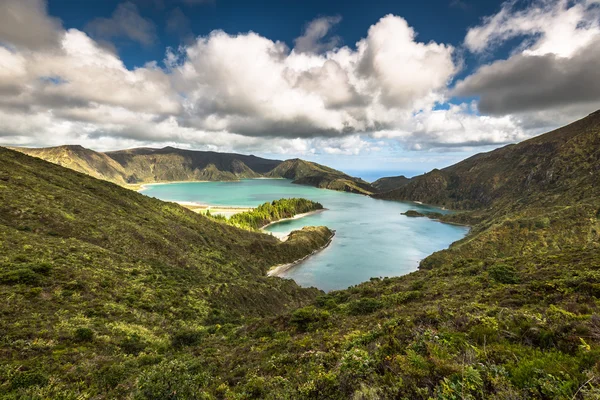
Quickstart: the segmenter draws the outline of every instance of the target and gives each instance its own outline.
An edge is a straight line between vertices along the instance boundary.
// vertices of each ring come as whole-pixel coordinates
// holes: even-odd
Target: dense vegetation
[[[176,204],[162,202],[106,182],[0,147],[0,299],[0,397],[72,398],[107,392],[106,398],[114,398],[133,391],[138,378],[149,367],[158,364],[183,344],[198,343],[203,335],[226,333],[249,318],[277,314],[308,303],[321,291],[299,288],[293,281],[267,277],[266,272],[273,266],[301,258],[327,243],[332,234],[326,227],[308,228],[296,232],[287,242],[281,242],[272,236],[238,229],[194,213]]]
[[[290,198],[277,200],[265,203],[250,211],[234,214],[227,222],[239,228],[257,230],[273,222],[292,217],[296,215],[324,209],[320,203],[301,198]]]
[[[130,187],[144,183],[186,181],[232,181],[242,179],[265,177],[290,179],[297,183],[335,190],[369,194],[375,191],[367,182],[354,178],[334,169],[315,163],[297,159],[285,161],[271,160],[247,155],[188,150],[166,147],[161,149],[141,148],[100,153],[75,144],[48,148],[15,148],[13,149],[101,179],[107,180],[120,185]]]
[[[377,180],[371,183],[371,186],[375,188],[379,193],[387,192],[404,186],[410,182],[410,178],[400,175],[401,176],[388,177],[384,177]]]
[[[293,159],[285,161],[269,172],[267,176],[272,177],[280,177],[294,180],[294,183],[307,185],[326,189],[335,190],[368,195],[375,192],[375,189],[368,183],[359,178],[355,178],[334,169],[319,164],[298,159]]]
[[[511,146],[475,166],[466,176],[501,169],[501,180],[463,183],[462,179],[444,188],[439,196],[471,210],[440,218],[473,225],[469,236],[423,260],[419,271],[399,278],[374,279],[355,287],[326,294],[301,290],[288,281],[256,277],[276,258],[283,243],[205,219],[174,205],[150,199],[41,162],[2,152],[0,172],[2,269],[1,338],[0,389],[9,397],[55,398],[218,399],[596,399],[600,398],[600,119],[593,116],[567,129],[535,138],[532,146]],[[156,231],[169,242],[181,243],[172,249],[164,244],[153,252],[137,235],[153,238]],[[302,241],[318,241],[323,228],[301,234]],[[519,156],[505,163],[515,147]],[[314,244],[293,244],[293,237],[291,250]],[[73,225],[82,215],[85,225]],[[286,303],[285,313],[275,313]],[[83,202],[72,207],[72,198]],[[523,176],[523,164],[531,171]],[[471,189],[460,195],[459,187]]]

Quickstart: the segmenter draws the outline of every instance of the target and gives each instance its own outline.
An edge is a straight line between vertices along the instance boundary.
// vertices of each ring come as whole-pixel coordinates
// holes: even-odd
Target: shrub
[[[35,371],[31,372],[22,372],[18,373],[12,378],[11,383],[11,389],[27,388],[33,386],[44,386],[47,384],[48,380],[46,376],[40,373]]]
[[[114,388],[126,379],[127,375],[127,369],[125,365],[119,364],[112,365],[108,365],[100,369],[96,374],[99,381],[101,382],[102,386],[110,389]]]
[[[7,271],[0,273],[0,283],[7,284],[34,284],[38,283],[41,277],[48,275],[51,269],[51,265],[44,263],[38,264],[23,264],[19,265],[9,264],[2,265],[2,269]]]
[[[79,327],[81,328],[77,328],[74,334],[74,340],[78,342],[88,342],[92,341],[94,337],[94,333],[91,329],[83,327]]]
[[[145,349],[146,345],[138,334],[133,334],[123,339],[119,345],[125,353],[136,355]]]
[[[369,314],[379,309],[383,306],[380,300],[370,298],[363,298],[349,303],[348,307],[348,311],[350,315],[364,315]]]
[[[180,331],[173,334],[171,339],[171,343],[173,347],[181,347],[198,345],[202,340],[204,336],[204,331],[189,329],[184,330]]]
[[[509,284],[513,284],[518,283],[518,278],[516,269],[514,267],[503,264],[497,264],[492,266],[488,269],[488,273],[491,278],[500,283]]]
[[[163,362],[142,373],[138,381],[135,399],[150,399],[173,400],[180,399],[184,400],[207,399],[211,398],[203,389],[209,380],[209,376],[194,364],[180,360],[172,360]]]
[[[301,308],[293,312],[289,322],[294,325],[301,331],[306,331],[315,329],[316,327],[320,325],[330,317],[330,313],[327,311],[317,309],[311,306],[307,307]]]

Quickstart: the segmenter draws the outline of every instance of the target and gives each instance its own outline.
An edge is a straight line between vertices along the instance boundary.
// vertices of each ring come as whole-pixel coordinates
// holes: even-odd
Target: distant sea
[[[389,177],[403,175],[410,178],[411,177],[425,173],[427,171],[417,171],[395,170],[359,170],[343,169],[343,173],[344,172],[351,176],[361,178],[366,181],[370,183],[380,178],[385,177]]]

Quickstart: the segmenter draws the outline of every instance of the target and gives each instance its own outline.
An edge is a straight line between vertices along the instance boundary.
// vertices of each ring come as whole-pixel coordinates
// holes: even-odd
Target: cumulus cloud
[[[598,0],[537,0],[525,9],[516,9],[514,0],[504,3],[500,12],[483,20],[482,25],[469,29],[465,39],[465,45],[470,51],[478,53],[482,52],[509,40],[520,37],[529,39],[530,43],[523,43],[527,47],[524,53],[530,55],[538,55],[553,54],[564,57],[568,57],[578,50],[590,44],[600,32],[600,10],[597,6]]]
[[[86,25],[86,30],[94,37],[104,39],[110,39],[118,37],[123,37],[139,43],[146,46],[153,44],[157,39],[155,25],[151,20],[143,18],[139,13],[137,6],[129,1],[118,5],[110,18],[96,18]]]
[[[62,28],[57,20],[47,15],[44,2],[27,0],[38,11],[39,26],[49,26],[54,35],[53,43],[29,42],[3,35],[0,45],[0,143],[15,145],[51,145],[77,143],[101,150],[123,147],[172,145],[182,147],[222,151],[349,155],[373,151],[383,145],[372,140],[394,141],[416,150],[502,144],[516,141],[538,131],[535,125],[547,120],[545,113],[528,120],[511,116],[481,116],[474,105],[451,106],[448,110],[435,110],[448,97],[448,85],[460,68],[452,46],[440,43],[419,41],[417,34],[402,17],[389,15],[376,22],[354,46],[342,46],[328,37],[331,27],[340,21],[330,18],[313,20],[291,50],[287,45],[252,32],[233,35],[218,30],[197,38],[175,50],[167,50],[163,68],[157,61],[129,70],[117,55],[80,30]],[[93,21],[89,30],[99,37],[125,36],[144,44],[152,43],[155,33],[144,21],[131,2],[119,6],[111,18]]]
[[[600,39],[581,49],[569,58],[548,54],[542,56],[519,54],[502,61],[498,61],[483,67],[475,74],[458,83],[455,92],[459,95],[480,97],[479,108],[482,112],[492,114],[505,114],[548,109],[577,104],[593,103],[592,108],[598,108],[600,104]]]
[[[522,42],[508,59],[495,61],[481,67],[473,74],[456,84],[452,94],[460,96],[474,96],[479,98],[479,111],[492,115],[513,115],[518,117],[524,125],[530,126],[537,124],[541,127],[555,127],[560,124],[583,116],[600,107],[600,10],[597,1],[556,1],[539,1],[522,10],[516,10],[513,2],[505,4],[498,13],[485,19],[482,25],[469,30],[465,40],[466,46],[473,52],[483,52],[511,39],[523,38]]]
[[[47,4],[45,0],[3,0],[0,6],[0,43],[37,50],[38,49],[58,46],[62,27],[60,20],[47,16]]]
[[[315,19],[308,24],[303,35],[295,39],[295,50],[298,52],[308,52],[319,53],[324,51],[331,50],[341,43],[341,38],[337,36],[330,37],[326,42],[322,41],[327,35],[333,26],[339,24],[341,20],[341,16],[334,16],[332,17],[323,17]]]
[[[526,132],[522,127],[519,120],[511,116],[499,117],[483,116],[477,115],[475,104],[463,104],[459,105],[452,105],[446,110],[427,110],[417,113],[411,119],[407,118],[401,126],[393,130],[384,130],[372,133],[374,138],[389,138],[399,140],[412,150],[425,150],[449,148],[461,148],[473,146],[481,146],[500,145],[517,142],[537,133],[542,133],[536,128]]]
[[[185,124],[208,130],[226,130],[252,136],[308,137],[321,136],[338,136],[393,125],[398,117],[408,111],[430,106],[442,97],[447,84],[457,69],[452,59],[453,47],[434,43],[418,43],[414,32],[402,18],[390,15],[383,18],[369,30],[367,37],[358,43],[355,49],[344,47],[319,54],[290,51],[284,43],[272,41],[254,33],[232,35],[219,31],[198,39],[194,45],[185,48],[182,63],[175,66],[173,74],[178,89],[186,91],[186,109],[189,114],[181,119]]]

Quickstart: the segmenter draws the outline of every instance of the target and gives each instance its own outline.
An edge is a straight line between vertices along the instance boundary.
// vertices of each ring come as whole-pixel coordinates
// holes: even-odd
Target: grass
[[[587,146],[583,165],[578,152],[570,167],[561,155],[554,161],[563,173],[550,187],[536,186],[523,196],[512,192],[491,205],[440,217],[444,221],[473,225],[469,236],[424,259],[418,271],[398,278],[374,279],[344,290],[327,293],[298,287],[292,281],[264,277],[270,266],[292,260],[327,242],[331,233],[324,227],[301,230],[286,242],[248,230],[242,230],[196,214],[174,204],[160,202],[68,170],[0,149],[0,302],[0,390],[4,398],[263,399],[600,399],[600,201],[595,148]],[[474,204],[464,192],[460,204]],[[593,137],[577,139],[577,143],[592,143]]]

